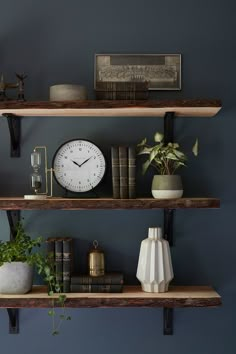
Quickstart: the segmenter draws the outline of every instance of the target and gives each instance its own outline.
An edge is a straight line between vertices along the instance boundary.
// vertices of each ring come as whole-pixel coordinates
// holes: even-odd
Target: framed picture
[[[95,54],[94,83],[94,89],[99,91],[103,84],[116,83],[123,83],[146,82],[149,90],[181,90],[181,54]]]

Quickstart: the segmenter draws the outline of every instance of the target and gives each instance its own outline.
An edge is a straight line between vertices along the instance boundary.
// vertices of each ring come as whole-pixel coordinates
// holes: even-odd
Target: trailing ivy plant
[[[0,240],[0,266],[7,262],[25,262],[35,267],[37,272],[43,279],[46,283],[48,287],[48,295],[53,296],[52,301],[52,308],[47,312],[52,318],[52,334],[55,335],[59,334],[59,329],[63,320],[71,320],[70,316],[67,316],[65,307],[66,295],[61,293],[61,287],[56,277],[54,260],[51,254],[45,254],[39,250],[44,241],[42,237],[38,237],[35,239],[31,239],[31,237],[26,234],[22,221],[20,221],[16,226],[14,239],[4,242]],[[62,308],[62,312],[57,319],[55,308],[55,302]]]
[[[186,166],[187,161],[187,157],[185,153],[181,151],[178,143],[168,143],[166,146],[164,143],[164,135],[157,131],[154,137],[155,144],[152,146],[147,143],[147,138],[143,139],[137,146],[139,155],[147,155],[147,159],[144,163],[142,167],[142,171],[144,175],[150,166],[154,167],[160,175],[171,175],[175,174],[176,170],[182,166]],[[198,139],[196,139],[195,143],[192,148],[192,152],[196,157],[198,154]]]

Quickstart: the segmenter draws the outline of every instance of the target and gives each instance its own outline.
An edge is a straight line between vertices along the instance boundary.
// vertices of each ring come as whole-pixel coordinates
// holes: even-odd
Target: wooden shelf
[[[49,101],[41,102],[26,102],[12,101],[0,102],[0,114],[13,114],[19,116],[79,116],[100,117],[104,116],[129,117],[164,117],[166,112],[175,112],[175,116],[184,117],[212,117],[216,115],[221,108],[221,100],[204,100],[206,99],[192,100],[166,100],[158,101],[154,100],[138,101],[102,101],[98,100],[78,101],[67,101],[53,102]]]
[[[220,200],[215,198],[190,198],[168,199],[141,198],[139,199],[123,199],[101,198],[78,199],[62,198],[50,198],[42,200],[28,200],[21,197],[17,198],[0,198],[0,210],[56,210],[78,210],[101,209],[152,209],[160,209],[167,208],[171,209],[190,208],[220,208]]]
[[[165,293],[147,293],[142,291],[140,287],[136,286],[126,286],[123,293],[67,293],[66,307],[78,308],[81,307],[91,308],[96,307],[164,307],[172,308],[179,307],[214,307],[222,305],[220,295],[212,288],[208,286],[171,286],[169,291]],[[52,298],[56,298],[56,296],[48,296],[46,292],[46,287],[40,286],[34,286],[32,292],[24,295],[0,295],[0,308],[47,308],[52,306]]]

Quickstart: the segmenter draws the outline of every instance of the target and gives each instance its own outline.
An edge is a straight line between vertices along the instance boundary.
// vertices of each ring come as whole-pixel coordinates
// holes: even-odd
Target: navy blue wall
[[[236,354],[234,321],[236,288],[235,225],[233,221],[235,210],[235,147],[233,143],[235,135],[235,66],[236,58],[235,35],[235,16],[236,6],[234,1],[209,0],[189,1],[128,0],[112,1],[51,0],[43,1],[21,0],[8,0],[1,3],[0,39],[0,69],[8,80],[14,80],[14,71],[26,71],[29,75],[26,84],[26,95],[29,100],[48,100],[48,86],[57,83],[80,83],[88,86],[90,98],[93,98],[93,66],[95,53],[181,53],[183,60],[183,87],[181,92],[154,92],[154,98],[222,98],[224,109],[213,119],[180,118],[176,122],[176,137],[187,144],[198,137],[200,142],[200,155],[198,159],[190,159],[188,168],[182,171],[186,196],[208,196],[221,198],[221,210],[184,210],[176,212],[175,225],[175,246],[172,251],[176,284],[212,284],[223,297],[223,307],[216,309],[179,309],[175,311],[175,333],[173,337],[162,336],[162,311],[158,309],[91,309],[71,310],[72,321],[63,325],[60,336],[54,338],[49,334],[51,324],[46,310],[21,310],[20,335],[8,335],[7,311],[1,309],[0,324],[0,354],[20,353],[24,354],[58,353],[149,354],[153,353],[172,354]],[[0,158],[1,164],[0,195],[22,195],[29,192],[28,183],[30,170],[29,161],[30,152],[35,145],[47,145],[50,159],[58,146],[66,140],[76,137],[82,137],[95,141],[109,158],[110,144],[136,143],[145,136],[151,138],[156,130],[162,130],[163,120],[150,118],[24,118],[22,126],[22,155],[20,159],[10,159],[9,154],[9,139],[6,122],[0,121]],[[146,237],[148,226],[161,225],[161,211],[85,211],[81,212],[37,211],[24,213],[27,230],[33,235],[53,236],[70,235],[77,238],[76,264],[79,270],[85,270],[86,253],[90,242],[95,238],[101,242],[107,255],[107,265],[109,269],[123,269],[129,281],[134,283],[140,242]],[[139,195],[148,195],[151,178],[150,174],[138,180]],[[9,233],[5,213],[1,211],[1,239],[8,239]],[[110,172],[102,191],[104,195],[111,194]]]

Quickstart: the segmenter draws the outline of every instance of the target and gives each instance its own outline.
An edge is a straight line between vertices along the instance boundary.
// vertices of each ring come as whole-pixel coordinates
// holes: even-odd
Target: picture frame
[[[181,54],[95,54],[94,75],[94,89],[98,91],[101,90],[103,83],[124,83],[143,82],[147,82],[148,86],[148,90],[181,90]]]

